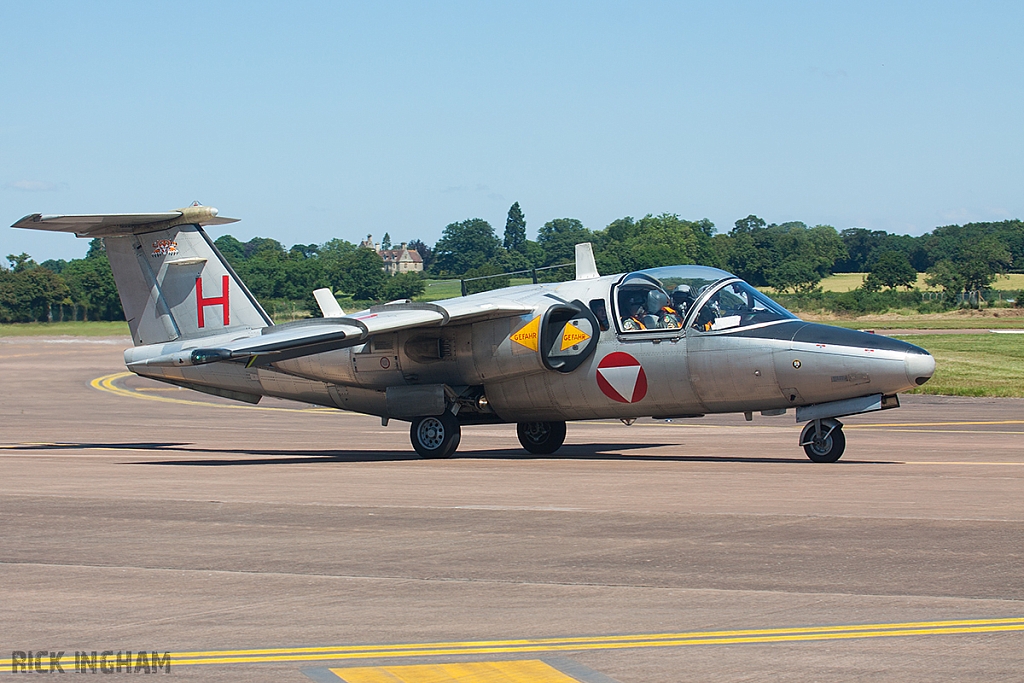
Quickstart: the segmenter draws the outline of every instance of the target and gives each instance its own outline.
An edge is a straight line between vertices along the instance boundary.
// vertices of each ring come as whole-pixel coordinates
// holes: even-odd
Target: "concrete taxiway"
[[[885,681],[1022,680],[1024,665],[1024,400],[904,397],[901,409],[846,419],[847,452],[837,465],[816,465],[796,445],[800,427],[791,417],[717,416],[692,421],[570,424],[565,447],[554,457],[526,456],[511,426],[467,427],[456,459],[430,462],[414,457],[404,424],[268,399],[254,408],[124,375],[121,354],[127,339],[1,339],[0,361],[0,667],[9,672],[12,651],[65,651],[64,668],[72,671],[75,651],[170,651],[174,677],[188,680],[357,681],[653,681],[844,680]]]

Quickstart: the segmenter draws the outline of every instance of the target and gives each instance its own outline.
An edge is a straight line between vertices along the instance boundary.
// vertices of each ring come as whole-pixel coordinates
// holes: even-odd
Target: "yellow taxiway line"
[[[285,412],[295,412],[307,414],[325,414],[334,415],[338,413],[337,409],[327,408],[290,408],[266,407],[244,404],[230,404],[175,398],[122,388],[115,383],[122,379],[134,376],[132,372],[119,372],[94,379],[89,383],[92,388],[124,397],[188,405],[239,410],[251,410]]]
[[[955,620],[784,628],[574,637],[394,644],[201,651],[171,653],[172,665],[211,665],[370,659],[501,654],[674,647],[695,645],[752,644],[963,634],[1024,632],[1024,617]],[[0,670],[11,665],[9,660],[0,660]]]
[[[995,420],[991,421],[960,421],[917,423],[880,423],[858,424],[844,424],[844,428],[893,428],[916,427],[957,426],[1001,425],[1018,424],[1024,424],[1024,420]]]
[[[570,677],[540,660],[501,661],[448,663],[370,667],[333,668],[329,670],[346,683],[579,683],[578,679]]]

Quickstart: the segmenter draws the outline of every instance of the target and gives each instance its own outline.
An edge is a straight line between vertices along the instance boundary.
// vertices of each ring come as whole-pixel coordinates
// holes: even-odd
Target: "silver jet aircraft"
[[[268,395],[367,414],[410,422],[412,447],[424,458],[449,458],[458,448],[463,424],[516,423],[519,440],[529,453],[552,454],[563,444],[569,420],[617,418],[628,424],[640,417],[667,419],[733,412],[779,416],[793,408],[798,422],[807,421],[798,442],[814,462],[836,462],[845,450],[845,438],[839,417],[898,407],[897,393],[922,385],[934,374],[934,358],[918,346],[881,336],[802,321],[736,276],[714,268],[690,265],[654,268],[621,275],[599,276],[590,244],[577,244],[575,281],[519,286],[431,303],[396,301],[346,315],[328,289],[314,293],[325,317],[275,325],[200,226],[233,223],[211,207],[195,206],[166,213],[59,216],[32,214],[13,226],[103,238],[135,347],[125,350],[125,365],[136,374],[205,393],[252,403]]]

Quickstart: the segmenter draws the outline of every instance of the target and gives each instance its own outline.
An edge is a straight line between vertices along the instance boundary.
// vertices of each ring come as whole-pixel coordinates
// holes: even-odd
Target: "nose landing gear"
[[[812,461],[820,463],[833,463],[839,460],[845,449],[845,436],[842,430],[842,423],[832,418],[815,419],[808,423],[801,432],[799,445],[803,446],[806,454]]]

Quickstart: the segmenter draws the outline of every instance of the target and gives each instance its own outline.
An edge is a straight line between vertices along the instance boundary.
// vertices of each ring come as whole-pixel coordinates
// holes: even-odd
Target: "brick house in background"
[[[383,269],[388,275],[410,272],[423,272],[423,259],[416,249],[409,249],[406,242],[401,243],[400,247],[396,249],[382,250],[379,243],[373,242],[372,235],[367,235],[366,239],[360,243],[359,247],[373,249],[381,256],[384,262]]]

